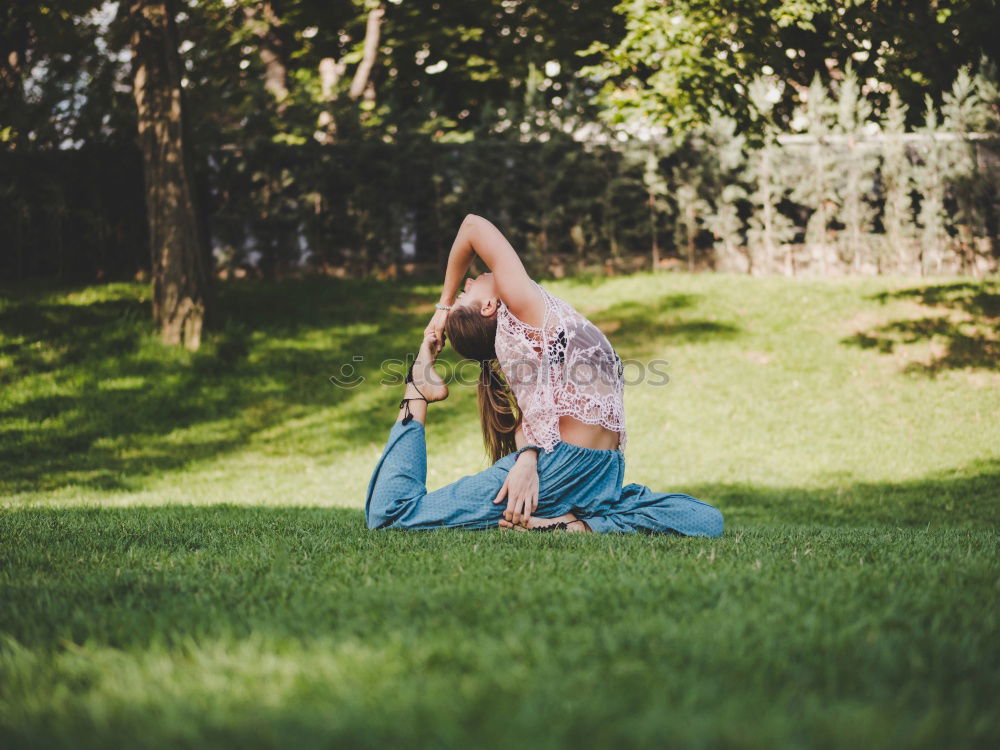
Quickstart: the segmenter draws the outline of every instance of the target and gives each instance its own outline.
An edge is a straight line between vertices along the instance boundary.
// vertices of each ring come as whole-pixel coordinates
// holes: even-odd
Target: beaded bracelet
[[[542,447],[535,445],[526,445],[519,449],[515,453],[515,458],[519,458],[522,452],[526,450],[536,450],[536,458],[541,456],[542,452]]]

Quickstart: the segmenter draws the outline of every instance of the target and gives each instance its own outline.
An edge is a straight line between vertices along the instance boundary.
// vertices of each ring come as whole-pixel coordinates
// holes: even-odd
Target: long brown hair
[[[488,455],[494,463],[504,456],[516,450],[515,432],[520,423],[521,417],[514,397],[498,362],[495,347],[497,321],[495,316],[485,317],[477,310],[465,306],[453,308],[448,314],[445,325],[445,333],[458,353],[464,357],[475,360],[480,364],[480,374],[478,384],[478,404],[485,447]]]

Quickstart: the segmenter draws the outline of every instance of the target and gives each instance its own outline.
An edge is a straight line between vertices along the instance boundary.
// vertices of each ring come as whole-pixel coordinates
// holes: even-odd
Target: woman
[[[482,217],[468,215],[462,223],[451,249],[441,298],[408,376],[399,414],[371,478],[366,499],[366,517],[369,528],[510,528],[540,530],[562,529],[573,532],[672,533],[696,536],[720,536],[723,528],[722,514],[714,507],[685,494],[658,493],[640,484],[623,485],[625,436],[622,362],[604,335],[566,302],[550,294],[528,276],[517,254],[497,228]],[[462,356],[480,362],[478,399],[484,440],[494,465],[430,493],[426,488],[426,447],[424,429],[428,404],[446,398],[449,391],[432,366],[447,337]],[[462,294],[455,294],[476,253],[492,271],[465,281]]]

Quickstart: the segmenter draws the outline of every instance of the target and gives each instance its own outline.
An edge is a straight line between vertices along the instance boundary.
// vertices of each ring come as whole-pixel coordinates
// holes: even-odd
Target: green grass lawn
[[[368,532],[360,510],[368,480],[395,415],[401,386],[381,384],[384,360],[413,354],[439,289],[429,283],[320,281],[221,286],[217,330],[198,354],[164,349],[150,333],[147,290],[138,285],[0,290],[0,746],[385,746],[631,746],[986,747],[1000,743],[1000,282],[901,278],[802,280],[714,275],[645,275],[541,282],[601,325],[628,366],[626,481],[694,495],[721,508],[728,524],[723,539],[456,532]],[[449,401],[432,406],[428,427],[431,488],[486,467],[471,386],[453,385]],[[666,386],[635,380],[654,359],[670,377]],[[347,363],[365,380],[351,389],[332,384]],[[442,368],[459,360],[446,350]]]

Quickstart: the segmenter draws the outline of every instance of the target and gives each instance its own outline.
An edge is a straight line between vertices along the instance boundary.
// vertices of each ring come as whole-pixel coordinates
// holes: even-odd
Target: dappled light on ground
[[[873,297],[885,306],[900,300],[916,303],[921,307],[910,316],[886,322],[866,331],[861,331],[845,339],[847,343],[889,354],[908,349],[921,350],[924,356],[905,365],[905,371],[933,376],[943,370],[970,368],[996,372],[1000,370],[1000,286],[995,282],[958,282],[949,284],[936,284],[880,293]]]

